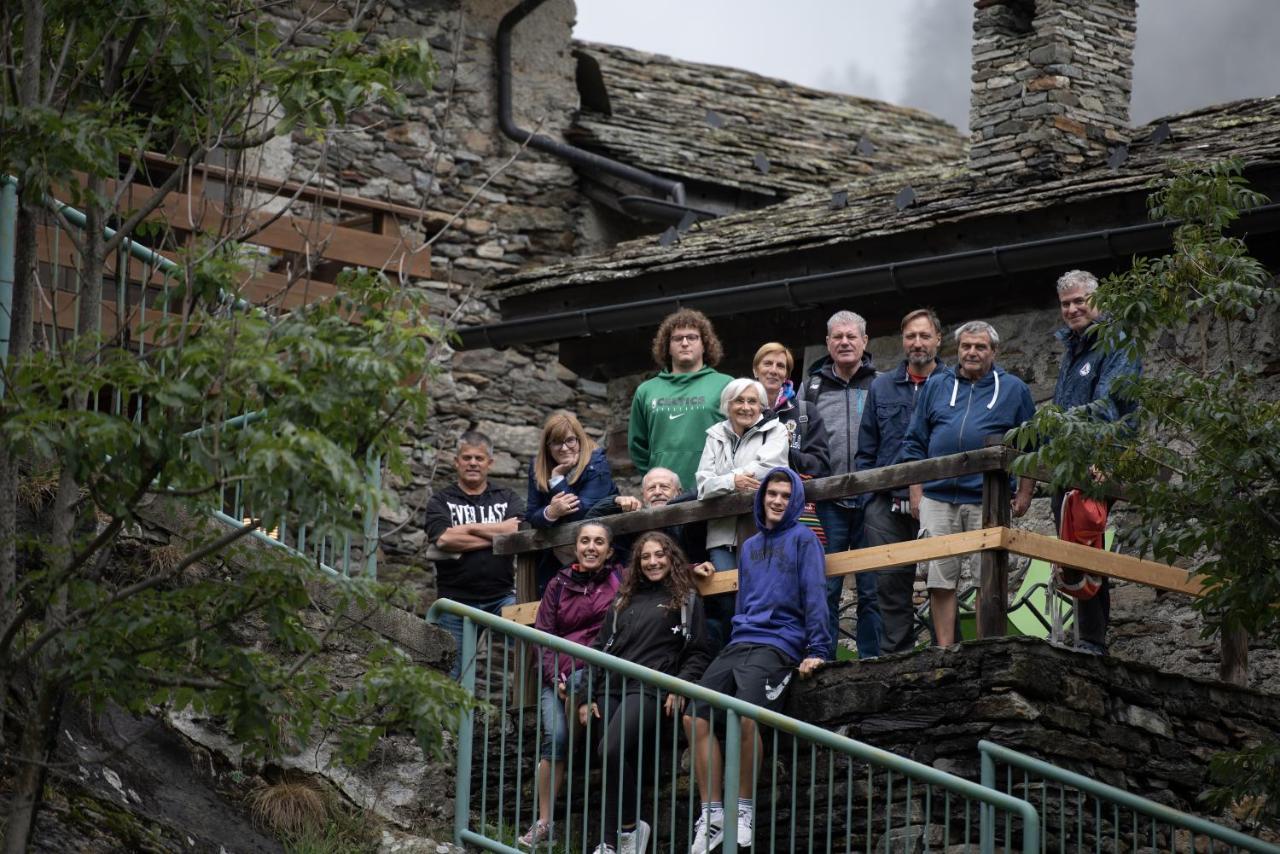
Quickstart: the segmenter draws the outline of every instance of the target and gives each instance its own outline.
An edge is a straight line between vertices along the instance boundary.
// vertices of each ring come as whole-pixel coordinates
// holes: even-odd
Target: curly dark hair
[[[657,330],[652,345],[652,358],[661,371],[667,369],[671,363],[670,348],[671,337],[675,328],[694,328],[700,333],[704,349],[703,360],[705,365],[716,367],[723,357],[723,348],[709,319],[701,312],[691,309],[680,309],[664,318]]]
[[[650,531],[639,535],[632,546],[629,566],[615,598],[615,607],[620,612],[625,610],[644,575],[640,567],[640,557],[644,544],[654,540],[669,556],[671,568],[663,582],[671,594],[671,598],[667,604],[668,609],[679,610],[690,591],[697,590],[688,559],[678,544],[668,535],[659,531]]]

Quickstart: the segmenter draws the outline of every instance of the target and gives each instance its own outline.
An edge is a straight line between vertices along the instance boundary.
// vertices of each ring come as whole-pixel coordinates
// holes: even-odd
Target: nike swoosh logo
[[[669,420],[674,420],[678,418],[682,417],[688,413],[680,413],[678,414],[669,414]]]
[[[779,685],[773,687],[766,679],[765,688],[765,694],[767,699],[771,701],[776,700],[787,686],[791,678],[792,673],[788,673]]]

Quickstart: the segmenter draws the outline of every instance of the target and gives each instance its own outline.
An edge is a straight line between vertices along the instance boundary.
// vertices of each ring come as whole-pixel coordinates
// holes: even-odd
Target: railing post
[[[537,552],[531,551],[518,554],[515,563],[516,603],[524,603],[537,601],[537,582],[536,578]],[[538,705],[539,699],[540,674],[538,651],[532,647],[526,647],[525,666],[532,677],[525,680],[525,690],[521,692],[517,691],[514,697],[514,702],[526,707]]]
[[[380,540],[379,515],[379,508],[374,502],[365,510],[364,525],[364,575],[371,580],[375,580],[377,576],[377,552]],[[376,491],[380,491],[381,483],[381,457],[376,455],[370,455],[368,463],[369,467],[368,479],[371,487]]]
[[[1007,629],[1007,595],[1008,553],[1002,549],[981,552],[980,557],[980,573],[977,606],[977,637],[981,638],[1005,636]],[[1008,470],[998,469],[983,473],[982,524],[984,528],[1007,527],[1011,518],[1009,476]]]
[[[737,839],[737,822],[738,816],[739,778],[741,763],[741,726],[739,715],[729,708],[726,712],[726,736],[723,755],[724,784],[723,788],[724,824],[723,850],[728,854],[736,854],[738,846]],[[709,733],[708,738],[714,738],[714,733]]]
[[[463,842],[462,834],[467,828],[469,821],[473,726],[473,711],[467,710],[461,713],[458,730],[457,749],[457,765],[455,781],[454,826],[454,843],[461,846]],[[464,617],[460,655],[462,687],[474,696],[475,690],[476,646],[477,626],[469,617]]]
[[[994,829],[995,823],[994,806],[990,804],[980,804],[980,848],[981,854],[994,854]],[[996,785],[995,765],[994,758],[979,744],[981,776],[980,781],[982,786],[995,791]],[[1005,839],[1005,851],[1010,850],[1011,840]]]
[[[1221,681],[1242,686],[1248,686],[1248,634],[1241,629],[1224,625],[1220,631],[1220,659],[1218,675]]]

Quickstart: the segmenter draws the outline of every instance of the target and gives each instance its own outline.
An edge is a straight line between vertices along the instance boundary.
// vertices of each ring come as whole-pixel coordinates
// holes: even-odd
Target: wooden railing
[[[1163,590],[1199,596],[1204,582],[1187,569],[1070,543],[1010,526],[1010,467],[1019,454],[1013,448],[997,445],[969,452],[807,481],[804,490],[808,501],[827,500],[889,490],[940,479],[975,474],[983,475],[982,529],[973,531],[828,554],[825,569],[829,577],[877,570],[945,557],[979,554],[979,583],[976,607],[978,638],[1002,636],[1007,632],[1008,582],[1008,556],[1013,553]],[[755,493],[737,493],[727,496],[628,512],[595,520],[617,534],[629,534],[681,524],[735,516],[755,529],[750,515]],[[494,553],[516,556],[518,605],[506,614],[519,622],[531,622],[536,609],[534,576],[537,554],[544,549],[572,544],[578,525],[570,524],[544,529],[526,529],[494,538]],[[699,584],[703,596],[727,593],[737,590],[737,571],[719,572]],[[1224,672],[1232,666],[1230,649],[1239,644],[1223,635]],[[1034,479],[1048,481],[1043,472]]]

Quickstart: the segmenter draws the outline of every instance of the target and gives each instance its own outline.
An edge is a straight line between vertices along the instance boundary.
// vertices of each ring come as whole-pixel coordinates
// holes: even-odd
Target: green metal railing
[[[1028,802],[835,733],[444,598],[431,606],[430,620],[449,616],[462,621],[461,678],[465,688],[490,704],[478,713],[463,713],[459,726],[455,805],[455,842],[493,851],[515,852],[511,838],[544,811],[557,821],[552,851],[589,851],[604,838],[607,803],[601,805],[599,793],[617,791],[615,807],[621,812],[622,767],[608,768],[607,751],[598,755],[594,746],[602,734],[602,724],[589,717],[585,729],[586,749],[570,738],[564,757],[550,756],[564,771],[563,783],[551,778],[550,805],[543,805],[535,780],[538,746],[557,712],[555,701],[528,709],[532,675],[530,656],[548,654],[557,668],[563,656],[571,657],[600,684],[570,687],[568,709],[575,710],[584,694],[604,696],[651,688],[653,704],[665,693],[710,706],[713,729],[723,727],[724,852],[737,852],[738,780],[743,720],[755,721],[763,738],[764,761],[754,780],[754,850],[824,852],[930,850],[995,852],[998,841],[1004,851],[1040,852],[1039,815]],[[647,718],[659,722],[646,733],[643,710],[632,765],[636,778],[634,810],[654,828],[650,851],[688,851],[700,806],[691,777],[681,773],[676,725],[652,709]],[[486,647],[478,646],[478,632],[485,628]]]
[[[1210,854],[1216,851],[1241,851],[1280,854],[1280,846],[1263,842],[1238,831],[1149,800],[988,741],[980,741],[982,785],[1024,799],[1036,805],[1042,830],[1042,850],[1067,851],[1181,851]],[[996,768],[999,762],[1005,766],[1003,781]]]

